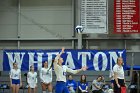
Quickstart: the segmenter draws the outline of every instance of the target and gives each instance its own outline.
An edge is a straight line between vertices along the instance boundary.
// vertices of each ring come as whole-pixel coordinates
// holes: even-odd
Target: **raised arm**
[[[63,46],[62,49],[60,53],[56,55],[58,56],[55,57],[54,63],[58,63],[58,60],[64,52],[65,48]]]

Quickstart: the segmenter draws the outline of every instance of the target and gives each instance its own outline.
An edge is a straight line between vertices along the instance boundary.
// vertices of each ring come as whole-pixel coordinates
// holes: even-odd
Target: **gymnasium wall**
[[[74,31],[75,26],[78,24],[79,20],[79,15],[80,7],[78,3],[81,0],[0,0],[0,47],[1,51],[4,49],[59,49],[63,46],[64,46],[68,49],[77,49],[77,43],[78,39],[77,35]],[[132,34],[134,35],[127,34],[121,35],[123,34],[113,34],[113,4],[114,0],[108,0],[108,23],[109,31],[108,29],[109,34],[91,34],[83,35],[83,49],[115,49],[126,49],[128,53],[127,52],[128,56],[127,58],[128,64],[131,64],[132,52],[136,53],[136,57],[134,58],[135,62],[135,64],[139,64],[140,40],[139,41],[140,35],[138,34]]]

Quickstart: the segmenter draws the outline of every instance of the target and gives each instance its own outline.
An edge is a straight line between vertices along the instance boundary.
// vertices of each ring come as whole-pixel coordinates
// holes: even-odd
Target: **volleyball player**
[[[49,93],[52,93],[52,67],[51,69],[49,68],[48,67],[48,63],[46,60],[43,65],[45,66],[42,68],[41,67],[40,74],[41,84],[42,88],[42,92],[45,93],[46,93],[46,88],[47,88]]]
[[[30,67],[30,71],[28,72],[27,77],[28,89],[28,93],[32,93],[36,93],[37,89],[37,74],[38,73],[34,72],[34,66],[32,64]],[[34,92],[32,92],[32,91],[33,91]]]
[[[64,54],[64,49],[63,47],[61,53],[57,55],[53,63],[54,67],[54,70],[56,75],[56,79],[57,83],[56,81],[55,93],[69,93],[69,91],[65,83],[66,83],[66,72],[72,73],[75,74],[81,71],[84,71],[88,68],[86,66],[82,67],[82,68],[77,70],[73,70],[64,65],[62,65],[63,61],[63,58],[60,57],[63,52]]]
[[[17,63],[13,63],[13,69],[10,70],[10,84],[12,89],[12,93],[18,93],[19,91],[20,86],[22,86],[21,74],[21,70],[19,68],[18,70]]]

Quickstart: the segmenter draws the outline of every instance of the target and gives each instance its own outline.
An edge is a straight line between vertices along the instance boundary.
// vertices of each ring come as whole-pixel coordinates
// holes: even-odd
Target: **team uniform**
[[[88,91],[87,92],[88,82],[83,83],[85,82],[81,83],[83,82],[78,82],[78,88],[79,86],[82,90],[86,90],[85,91],[84,93],[87,93]],[[79,90],[79,93],[83,93],[79,88],[78,92]]]
[[[31,88],[35,88],[37,85],[37,73],[36,72],[32,73],[33,72],[28,72],[27,77],[28,86]]]
[[[12,80],[12,84],[17,84],[15,85],[20,84],[21,71],[20,69],[15,70],[17,69],[11,69],[10,73],[10,77]]]
[[[119,85],[121,86],[125,86],[124,79],[124,72],[123,67],[118,65],[117,63],[113,68],[113,72],[117,73],[117,77]],[[115,80],[114,81],[114,93],[121,93],[120,87],[119,89],[118,87]]]
[[[73,70],[64,65],[62,66],[58,65],[58,57],[56,57],[55,60],[57,62],[52,63],[54,64],[54,69],[56,76],[56,82],[57,80],[56,86],[55,93],[64,93],[62,92],[66,93],[69,93],[69,91],[66,85],[66,72],[69,72],[74,74],[78,73],[78,70]]]
[[[41,68],[40,73],[40,79],[42,83],[46,83],[47,84],[52,82],[52,69],[46,68]]]
[[[67,80],[66,85],[69,89],[69,92],[71,93],[75,93],[77,88],[77,84],[75,80]]]

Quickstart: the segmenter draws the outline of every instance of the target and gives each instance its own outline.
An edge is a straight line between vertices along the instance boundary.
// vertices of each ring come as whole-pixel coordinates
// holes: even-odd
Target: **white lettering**
[[[112,68],[113,61],[113,59],[116,64],[117,62],[117,58],[120,57],[122,57],[123,51],[117,53],[120,55],[118,56],[116,52],[108,52],[110,55],[110,70],[112,70],[113,66]]]
[[[19,70],[20,69],[23,61],[23,58],[25,54],[25,52],[13,52],[15,53],[11,52],[6,52],[7,56],[8,56],[10,68],[13,68],[13,64],[15,61],[18,65]]]
[[[75,69],[74,61],[72,55],[72,53],[71,52],[67,52],[68,55],[67,56],[65,64],[69,67],[73,69]]]
[[[91,53],[89,52],[78,52],[78,59],[79,61],[81,55],[82,57],[82,67],[85,66],[87,66],[87,56],[88,56],[90,61],[91,57]]]
[[[52,53],[47,53],[48,57],[48,67],[50,67],[52,63],[53,57],[52,59],[52,55],[56,55],[60,52],[50,52]]]
[[[34,60],[35,56],[35,54],[36,53],[31,52],[28,53],[29,57],[29,69],[30,67],[30,66],[34,64],[35,63],[39,64],[38,65],[38,71],[42,66],[42,57],[44,53],[37,53],[36,52],[37,56],[36,55],[37,61]]]
[[[105,71],[107,67],[107,60],[108,62],[106,54],[102,52],[97,52],[94,56],[93,61],[93,65],[96,71],[99,71],[99,67],[98,64],[101,60],[103,64],[102,65],[102,71]],[[97,59],[99,58],[99,54],[100,55],[102,56],[102,60]]]

